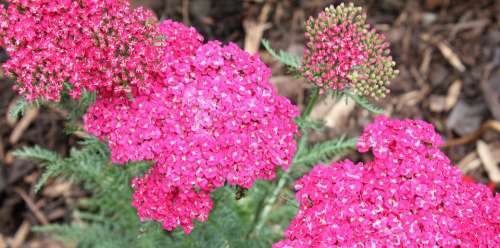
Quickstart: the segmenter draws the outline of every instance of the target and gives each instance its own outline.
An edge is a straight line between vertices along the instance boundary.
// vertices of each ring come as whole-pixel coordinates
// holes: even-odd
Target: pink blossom
[[[209,195],[211,191],[227,183],[248,188],[258,179],[273,179],[277,165],[286,169],[291,162],[296,148],[294,137],[298,130],[293,120],[299,113],[287,98],[278,96],[268,80],[272,72],[258,58],[243,51],[234,44],[223,46],[218,42],[198,43],[202,40],[187,28],[181,28],[179,33],[170,29],[179,29],[179,24],[168,22],[165,38],[171,44],[165,47],[164,78],[152,89],[153,93],[134,97],[132,101],[125,97],[99,98],[85,117],[85,127],[88,132],[108,142],[113,162],[120,163],[131,161],[152,160],[155,164],[145,176],[134,180],[134,204],[141,219],[150,219],[162,222],[168,231],[180,225],[188,234],[193,226],[191,219],[205,220],[211,207]],[[201,203],[188,206],[191,201]]]
[[[131,10],[127,1],[117,0],[98,1],[94,0],[33,0],[19,1],[9,0],[9,8],[0,14],[0,33],[2,37],[2,43],[11,57],[4,65],[5,71],[16,78],[18,83],[14,88],[29,100],[40,98],[58,101],[66,83],[70,86],[69,93],[72,97],[78,98],[83,90],[98,90],[101,95],[115,95],[145,93],[153,82],[157,81],[161,68],[159,61],[163,50],[155,40],[159,35],[154,16],[151,12],[141,8]]]
[[[204,190],[197,191],[192,187],[179,187],[176,181],[167,180],[173,178],[172,172],[165,169],[160,166],[153,166],[149,172],[143,177],[133,179],[132,186],[135,190],[132,205],[137,208],[137,212],[142,220],[152,219],[162,222],[164,230],[173,230],[178,226],[182,226],[187,234],[194,228],[193,220],[206,221],[213,204],[210,198],[210,191]]]
[[[356,164],[348,160],[328,166],[317,165],[312,171],[296,182],[297,200],[300,204],[300,209],[285,233],[286,239],[275,244],[275,248],[288,247],[383,247],[387,246],[418,247],[498,247],[500,243],[500,196],[492,194],[491,190],[484,186],[466,182],[461,179],[461,173],[439,149],[441,139],[432,126],[422,121],[404,120],[390,120],[384,117],[379,117],[367,127],[359,139],[357,146],[360,152],[372,151],[375,160],[369,162]]]
[[[349,88],[356,94],[371,96],[375,98],[384,97],[389,92],[387,86],[397,73],[393,68],[395,64],[389,55],[388,44],[384,41],[384,37],[366,24],[366,16],[361,8],[351,4],[347,6],[341,4],[336,7],[329,7],[316,18],[310,18],[306,25],[307,48],[304,53],[304,61],[301,71],[308,80],[314,83],[324,91],[329,89],[338,90]]]

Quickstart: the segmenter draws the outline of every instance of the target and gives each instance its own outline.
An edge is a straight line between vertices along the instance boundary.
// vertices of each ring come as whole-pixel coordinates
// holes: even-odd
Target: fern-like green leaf
[[[307,130],[322,131],[324,128],[324,121],[320,120],[312,120],[308,118],[304,119],[300,118],[297,118],[296,121],[297,125],[299,126],[300,130]]]
[[[81,97],[77,100],[74,99],[69,95],[68,90],[71,87],[69,86],[64,89],[66,90],[62,92],[60,101],[56,103],[50,103],[53,107],[66,110],[68,114],[67,118],[72,121],[79,120],[86,112],[90,105],[94,103],[96,98],[96,92],[88,91],[83,89]]]
[[[14,151],[13,155],[19,158],[34,160],[41,163],[46,169],[41,176],[36,184],[34,188],[36,193],[47,183],[48,179],[56,175],[60,169],[61,164],[62,160],[60,159],[59,155],[52,151],[35,146],[36,147],[25,147],[21,149]]]
[[[39,99],[38,99],[31,101],[27,101],[23,98],[19,98],[16,102],[14,106],[10,109],[8,114],[12,117],[14,118],[18,118],[23,115],[24,115],[27,108],[37,108],[42,106],[47,103],[46,101]]]
[[[372,104],[364,97],[354,94],[351,92],[347,90],[345,90],[344,93],[346,95],[350,98],[352,99],[358,104],[365,109],[377,115],[383,114],[385,111],[385,110],[376,106]]]
[[[28,104],[25,99],[21,98],[22,99],[17,100],[14,106],[10,109],[9,114],[10,116],[14,118],[18,118],[23,115],[24,115],[25,111],[26,108]]]
[[[44,187],[46,185],[49,179],[58,175],[58,171],[60,170],[60,164],[56,163],[54,163],[47,167],[47,168],[42,174],[38,180],[34,187],[35,192],[39,192],[43,186]]]
[[[35,146],[33,147],[26,147],[13,151],[13,155],[19,158],[26,159],[34,160],[42,163],[43,164],[53,163],[57,162],[60,158],[59,159],[59,155],[52,151],[38,147],[39,146]]]
[[[322,143],[316,144],[303,153],[303,155],[296,158],[294,161],[295,164],[302,164],[307,166],[311,166],[321,162],[329,162],[336,156],[342,156],[347,149],[354,148],[357,140],[357,138],[348,139],[342,138],[327,141]]]
[[[278,54],[271,46],[268,40],[264,39],[263,38],[262,43],[262,44],[271,55],[277,59],[282,63],[296,70],[301,67],[301,61],[300,57],[297,56],[280,50]]]

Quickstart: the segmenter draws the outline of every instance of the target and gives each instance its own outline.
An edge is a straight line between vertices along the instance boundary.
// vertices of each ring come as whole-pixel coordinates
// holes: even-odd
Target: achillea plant
[[[390,82],[398,73],[394,68],[395,64],[389,54],[388,43],[384,41],[384,36],[378,33],[366,23],[366,17],[361,7],[356,7],[352,4],[346,5],[342,4],[336,7],[329,7],[316,18],[311,17],[306,24],[307,47],[304,54],[304,62],[300,70],[308,80],[314,83],[324,91],[329,89],[336,90],[351,89],[355,94],[369,96],[376,98],[384,98],[389,92],[388,86]]]
[[[299,113],[287,99],[276,95],[275,91],[268,82],[271,72],[256,56],[252,56],[232,44],[223,47],[219,42],[211,42],[201,45],[199,36],[195,31],[169,21],[161,26],[168,44],[165,49],[166,74],[164,79],[156,84],[155,93],[137,97],[131,102],[127,97],[98,99],[85,116],[85,127],[88,132],[108,142],[113,162],[119,163],[147,160],[155,161],[155,165],[144,177],[135,179],[132,185],[135,191],[133,204],[141,218],[161,221],[167,230],[173,230],[180,224],[188,234],[194,226],[191,219],[205,221],[212,206],[209,195],[211,191],[227,183],[249,189],[256,179],[274,179],[276,166],[280,166],[286,169],[291,162],[296,149],[294,136],[298,131],[294,119]]]
[[[308,118],[322,91],[331,90],[334,98],[344,94],[372,112],[383,113],[363,97],[381,98],[387,95],[389,82],[397,73],[383,37],[368,26],[362,9],[349,5],[328,8],[315,19],[311,18],[307,24],[308,47],[303,60],[283,52],[274,52],[267,41],[262,42],[269,52],[313,84],[309,100],[301,113],[285,98],[278,95],[269,82],[271,71],[256,55],[250,55],[233,44],[223,45],[217,41],[203,42],[203,37],[194,29],[170,20],[157,23],[148,10],[132,10],[124,0],[67,0],[9,0],[9,8],[0,10],[1,43],[7,50],[11,58],[3,67],[18,80],[15,89],[28,100],[43,99],[59,102],[57,106],[79,113],[89,136],[64,159],[52,152],[35,147],[19,150],[16,155],[39,160],[47,169],[40,180],[37,189],[55,176],[66,176],[95,194],[79,211],[86,224],[56,225],[38,228],[77,242],[82,247],[268,247],[279,240],[297,209],[293,202],[279,202],[283,195],[294,193],[288,187],[291,178],[299,178],[315,164],[332,161],[357,144],[359,152],[373,151],[375,161],[355,164],[347,160],[327,167],[316,166],[296,183],[299,212],[285,234],[286,238],[274,247],[320,247],[364,245],[443,246],[496,245],[499,239],[498,200],[480,186],[462,183],[458,173],[439,149],[440,139],[431,126],[421,121],[392,121],[381,117],[368,127],[358,141],[343,137],[317,144],[309,144],[309,134],[321,126]]]
[[[386,246],[421,247],[497,247],[500,243],[500,195],[494,196],[489,188],[463,181],[459,169],[451,166],[450,161],[438,148],[442,141],[431,125],[422,121],[404,120],[390,120],[385,117],[378,117],[375,122],[369,125],[358,140],[357,147],[360,152],[372,151],[375,160],[369,162],[356,164],[348,160],[328,166],[317,165],[312,171],[296,182],[297,200],[300,204],[299,212],[286,232],[286,240],[278,242],[274,247],[344,247],[365,246],[382,247]]]

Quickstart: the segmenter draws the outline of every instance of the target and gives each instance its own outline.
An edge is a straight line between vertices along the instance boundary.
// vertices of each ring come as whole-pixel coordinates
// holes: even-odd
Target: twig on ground
[[[39,108],[35,107],[31,108],[27,108],[25,114],[21,120],[19,121],[17,125],[12,132],[9,138],[9,142],[12,144],[16,144],[18,142],[22,135],[29,126],[37,117],[39,113]]]
[[[456,139],[447,140],[443,146],[444,147],[450,147],[454,146],[467,144],[476,141],[485,131],[489,130],[493,130],[500,133],[500,121],[490,120],[484,123],[475,131],[470,134],[461,137]]]
[[[459,56],[454,52],[450,46],[443,41],[439,40],[436,38],[431,37],[431,34],[426,33],[421,36],[421,39],[432,44],[438,48],[446,60],[456,69],[460,72],[464,72],[466,69],[461,60]]]
[[[11,242],[10,245],[11,248],[17,248],[21,247],[26,239],[30,232],[31,225],[29,221],[25,220],[16,232],[14,237]]]
[[[463,84],[461,80],[455,80],[448,89],[447,96],[446,95],[444,110],[447,111],[454,107],[457,102],[461,92],[462,87],[462,83]]]
[[[23,189],[17,187],[13,190],[17,193],[18,193],[25,202],[30,210],[32,211],[36,218],[41,224],[45,225],[49,224],[49,222],[46,216],[40,211],[38,207]]]
[[[424,50],[423,55],[422,61],[419,67],[419,71],[421,75],[423,75],[426,79],[429,72],[430,66],[430,64],[432,60],[433,49],[430,47],[429,47]]]
[[[189,0],[182,0],[182,12],[183,22],[186,26],[190,26],[189,9]]]
[[[1,233],[0,236],[0,248],[6,248],[7,246],[6,242],[3,235]]]
[[[245,31],[244,50],[252,54],[258,52],[261,42],[264,31],[271,27],[271,24],[266,22],[271,11],[271,2],[266,2],[262,9],[257,21],[251,20],[244,20],[243,26]]]
[[[481,162],[478,157],[478,155],[476,151],[474,151],[466,155],[459,163],[458,161],[457,167],[461,169],[462,173],[464,175],[480,167],[481,163]]]
[[[497,160],[493,155],[490,148],[489,147],[484,141],[480,140],[477,143],[477,151],[486,171],[488,174],[489,178],[492,182],[496,184],[500,183],[500,170],[497,165]]]
[[[479,19],[477,20],[467,21],[458,23],[453,25],[450,31],[449,39],[451,40],[455,39],[456,35],[461,31],[463,30],[470,29],[483,30],[486,26],[490,24],[490,21],[487,19]]]

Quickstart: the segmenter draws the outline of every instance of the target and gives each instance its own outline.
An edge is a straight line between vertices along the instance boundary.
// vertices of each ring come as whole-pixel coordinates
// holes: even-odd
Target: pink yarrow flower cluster
[[[218,42],[202,43],[201,36],[193,30],[175,22],[167,21],[160,26],[165,44],[163,80],[157,83],[150,94],[135,97],[131,102],[127,97],[101,98],[90,109],[85,118],[85,127],[88,132],[108,141],[113,161],[118,163],[146,160],[154,161],[153,167],[142,177],[134,179],[132,185],[134,189],[133,202],[141,219],[161,221],[166,231],[181,226],[187,234],[194,228],[193,220],[205,221],[212,206],[209,192],[227,183],[248,188],[258,179],[273,179],[277,165],[285,169],[291,163],[296,147],[294,139],[297,129],[293,119],[298,115],[297,109],[286,98],[278,96],[268,81],[271,71],[257,56],[248,54],[233,44],[223,46]]]
[[[285,234],[286,239],[275,244],[274,248],[311,247],[392,247],[396,246],[409,247],[500,247],[500,196],[492,194],[491,190],[484,186],[462,181],[460,170],[451,165],[449,159],[439,150],[442,140],[431,125],[423,121],[405,120],[390,120],[385,117],[379,117],[367,127],[356,145],[360,152],[372,151],[375,160],[365,163],[354,163],[348,160],[328,166],[317,166],[296,183],[297,197],[301,207]]]
[[[361,7],[356,7],[352,4],[347,5],[341,4],[336,7],[329,7],[316,18],[311,17],[306,24],[307,47],[304,53],[304,59],[303,66],[300,70],[308,80],[320,87],[322,92],[329,89],[338,90],[349,88],[356,94],[370,96],[376,98],[384,98],[389,92],[387,87],[398,72],[394,68],[395,64],[389,54],[388,46],[383,35],[377,33],[366,24],[366,17]]]
[[[81,95],[82,90],[97,91],[102,95],[127,95],[149,92],[150,85],[157,81],[161,70],[159,59],[163,50],[157,43],[158,31],[154,23],[156,19],[152,13],[142,8],[131,10],[127,1],[115,0],[8,0],[9,6],[0,12],[0,30],[1,42],[11,58],[3,65],[5,71],[17,79],[15,90],[29,100],[42,98],[48,100],[59,101],[65,83],[69,84],[69,94],[76,99]]]

